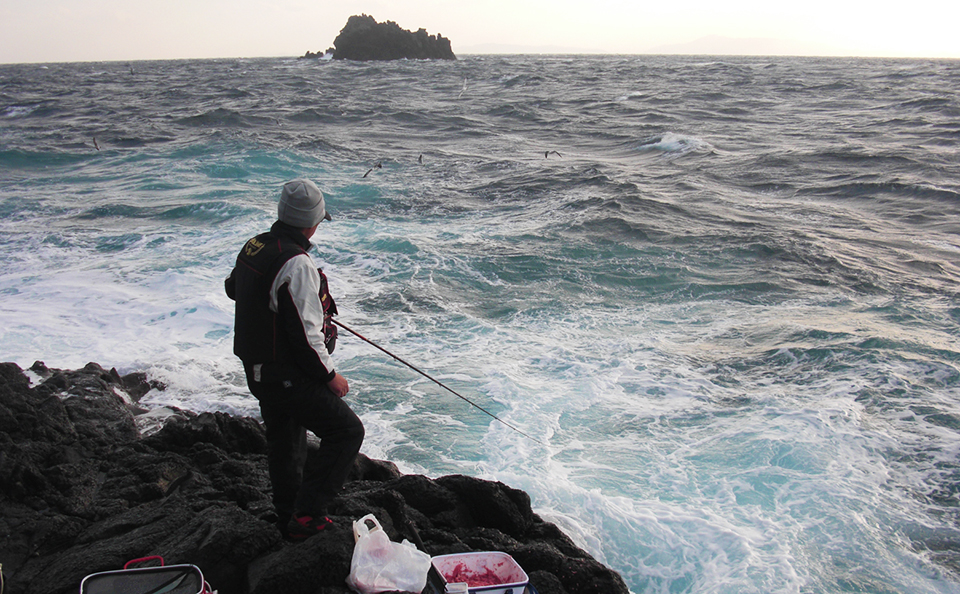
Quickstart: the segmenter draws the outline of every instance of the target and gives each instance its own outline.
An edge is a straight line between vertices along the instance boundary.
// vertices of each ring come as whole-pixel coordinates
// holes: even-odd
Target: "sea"
[[[222,286],[244,241],[272,225],[282,182],[306,176],[323,189],[333,220],[320,225],[311,254],[328,276],[342,323],[382,349],[341,330],[334,366],[351,384],[347,400],[366,424],[365,454],[431,477],[458,473],[501,482],[529,493],[536,514],[562,528],[581,548],[620,573],[633,594],[958,593],[960,583],[960,60],[769,57],[466,55],[455,61],[352,62],[288,58],[0,65],[0,360],[72,370],[92,361],[124,373],[141,371],[167,387],[147,394],[144,404],[259,417],[233,352],[233,307]]]

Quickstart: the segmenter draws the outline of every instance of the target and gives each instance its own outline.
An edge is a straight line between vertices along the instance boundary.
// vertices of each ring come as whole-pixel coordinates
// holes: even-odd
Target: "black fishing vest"
[[[307,238],[297,229],[278,221],[272,226],[270,231],[248,240],[238,255],[236,265],[226,284],[227,294],[236,301],[234,352],[244,363],[254,364],[291,360],[290,346],[285,339],[277,314],[270,309],[270,290],[277,275],[286,262],[297,255],[306,254],[310,244]]]

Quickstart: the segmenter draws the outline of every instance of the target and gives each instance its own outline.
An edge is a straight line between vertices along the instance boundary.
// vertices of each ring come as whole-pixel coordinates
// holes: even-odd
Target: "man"
[[[286,538],[300,540],[320,532],[333,523],[325,516],[327,504],[338,494],[359,451],[365,431],[359,418],[342,399],[349,391],[348,381],[335,371],[325,343],[322,297],[320,274],[309,255],[310,240],[322,220],[331,220],[322,193],[312,181],[298,178],[283,185],[278,208],[278,219],[268,232],[247,240],[225,285],[228,296],[236,301],[234,353],[242,360],[249,389],[258,400],[266,430],[270,476],[279,528]],[[321,439],[315,463],[304,473],[307,429]]]

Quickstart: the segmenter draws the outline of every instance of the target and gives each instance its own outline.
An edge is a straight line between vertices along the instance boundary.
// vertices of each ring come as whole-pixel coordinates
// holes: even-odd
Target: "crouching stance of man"
[[[234,353],[242,360],[250,392],[258,399],[266,430],[270,476],[279,529],[289,539],[304,539],[323,530],[332,523],[325,515],[327,504],[338,494],[358,453],[364,437],[363,423],[342,399],[349,390],[347,379],[335,372],[325,342],[320,273],[307,253],[311,238],[322,220],[330,220],[321,191],[310,180],[298,179],[284,184],[278,207],[278,220],[269,231],[247,241],[238,256],[236,264],[225,284],[226,293],[236,304]],[[307,429],[321,440],[315,461],[304,471]]]

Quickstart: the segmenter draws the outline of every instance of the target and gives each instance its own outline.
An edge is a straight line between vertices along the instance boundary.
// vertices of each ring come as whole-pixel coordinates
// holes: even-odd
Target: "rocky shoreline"
[[[342,494],[330,509],[334,528],[300,543],[285,542],[274,526],[263,429],[258,420],[217,413],[198,414],[170,409],[150,411],[136,404],[149,389],[163,389],[140,374],[121,375],[92,362],[80,370],[50,370],[39,362],[30,368],[36,384],[14,363],[0,363],[0,562],[5,594],[63,594],[77,592],[84,575],[121,568],[128,560],[158,554],[169,564],[190,563],[199,566],[207,581],[221,594],[345,594],[353,546],[352,521],[373,512],[391,539],[416,542],[431,555],[476,551],[502,551],[514,556],[541,594],[627,594],[622,578],[583,551],[555,526],[533,513],[528,494],[503,484],[457,475],[432,479],[418,475],[402,475],[393,464],[360,456]]]

